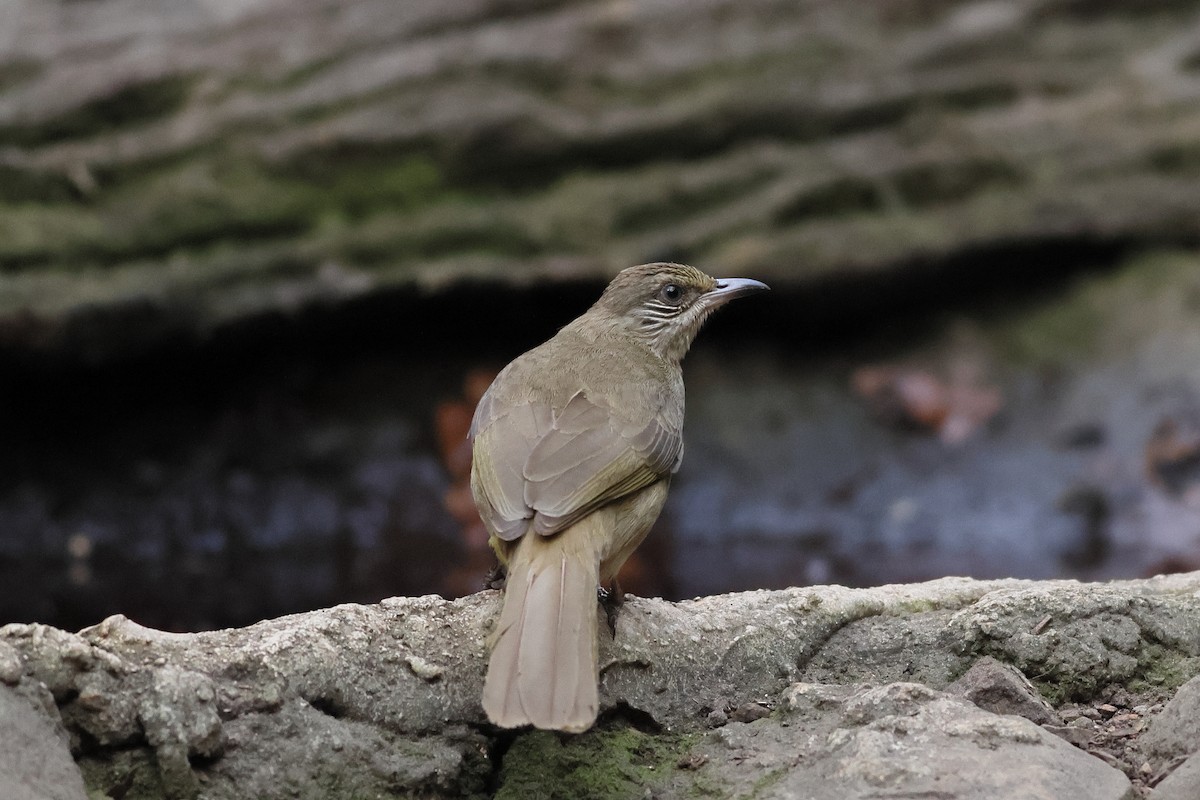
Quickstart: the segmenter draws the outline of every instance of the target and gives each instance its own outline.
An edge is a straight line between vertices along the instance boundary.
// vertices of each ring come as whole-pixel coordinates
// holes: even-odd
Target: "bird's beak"
[[[704,298],[710,305],[720,305],[737,297],[758,291],[769,290],[768,286],[760,281],[744,278],[722,278],[716,280],[716,287],[705,294]]]

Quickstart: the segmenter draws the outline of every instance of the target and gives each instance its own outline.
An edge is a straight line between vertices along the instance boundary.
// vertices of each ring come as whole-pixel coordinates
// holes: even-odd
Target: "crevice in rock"
[[[600,716],[600,724],[621,724],[635,729],[643,733],[654,734],[663,732],[663,727],[649,712],[636,708],[624,702],[619,702],[614,707],[603,712]]]
[[[502,785],[502,770],[505,757],[514,742],[524,732],[519,730],[505,729],[499,729],[489,726],[485,728],[481,726],[481,732],[485,735],[487,743],[487,750],[486,757],[490,766],[490,771],[485,777],[485,788],[488,796],[494,796]]]
[[[334,719],[341,720],[347,716],[347,710],[344,705],[329,697],[313,697],[306,699],[310,706],[321,713]]]

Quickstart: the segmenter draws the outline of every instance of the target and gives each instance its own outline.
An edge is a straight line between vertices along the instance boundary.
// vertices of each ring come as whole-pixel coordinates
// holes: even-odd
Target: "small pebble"
[[[444,671],[442,667],[431,663],[416,655],[407,655],[405,660],[413,673],[424,680],[431,682],[439,679],[442,675]]]
[[[749,723],[761,719],[770,715],[771,710],[758,703],[751,702],[743,704],[730,714],[729,718],[736,722]]]

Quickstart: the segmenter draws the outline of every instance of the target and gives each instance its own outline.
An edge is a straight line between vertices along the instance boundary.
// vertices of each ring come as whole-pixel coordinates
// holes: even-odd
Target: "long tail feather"
[[[524,536],[510,560],[505,598],[484,688],[483,706],[490,720],[501,727],[533,726],[579,733],[594,724],[598,709],[597,668],[597,603],[598,557],[590,543],[597,540],[588,529],[595,521],[586,519],[550,539],[530,533]]]

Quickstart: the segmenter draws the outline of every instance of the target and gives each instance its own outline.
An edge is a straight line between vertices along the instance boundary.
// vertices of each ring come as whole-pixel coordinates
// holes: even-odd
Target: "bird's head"
[[[770,288],[758,281],[742,278],[716,279],[693,267],[671,263],[652,263],[624,269],[614,278],[593,308],[608,317],[625,331],[646,341],[653,351],[664,357],[679,360],[684,356],[703,323],[714,310],[735,297]]]

